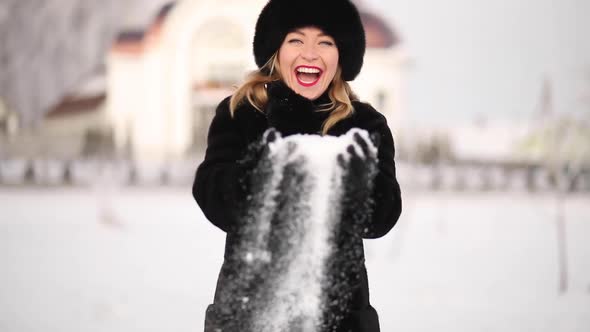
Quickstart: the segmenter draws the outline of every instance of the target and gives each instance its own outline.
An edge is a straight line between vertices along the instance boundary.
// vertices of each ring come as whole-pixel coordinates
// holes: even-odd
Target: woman
[[[393,137],[384,117],[369,104],[358,101],[347,82],[353,80],[361,70],[365,48],[364,30],[356,7],[349,0],[270,0],[262,10],[257,21],[253,45],[254,57],[259,69],[252,73],[233,95],[221,101],[209,129],[207,150],[204,160],[197,170],[193,190],[193,195],[207,218],[226,233],[225,259],[219,276],[214,303],[207,308],[205,331],[250,331],[245,324],[248,318],[247,298],[235,295],[243,291],[254,293],[260,291],[260,280],[237,281],[245,267],[236,259],[245,203],[257,188],[250,180],[252,170],[259,160],[265,144],[279,134],[284,137],[296,134],[307,134],[339,136],[356,127],[368,131],[378,147],[376,172],[370,196],[362,202],[354,202],[342,215],[342,224],[346,225],[349,218],[361,220],[363,225],[348,238],[344,237],[334,255],[334,261],[350,265],[349,261],[338,257],[350,257],[349,252],[355,252],[355,268],[350,268],[343,284],[346,291],[341,299],[331,298],[337,305],[330,307],[332,319],[327,319],[320,331],[357,332],[379,332],[378,316],[374,308],[370,305],[367,276],[364,262],[362,238],[375,238],[383,236],[394,226],[401,212],[401,195],[395,172]],[[368,160],[355,153],[349,165],[352,174],[346,178],[346,186],[354,190],[366,181]],[[360,213],[352,209],[367,206],[372,202],[372,214]],[[359,145],[365,149],[367,144],[359,141]]]

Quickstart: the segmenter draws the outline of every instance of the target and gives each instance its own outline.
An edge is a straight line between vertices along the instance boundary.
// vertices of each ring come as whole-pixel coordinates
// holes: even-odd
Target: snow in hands
[[[377,150],[365,130],[354,129],[340,137],[309,135],[295,135],[284,138],[271,129],[262,137],[265,144],[263,155],[252,175],[253,192],[245,218],[245,226],[240,234],[241,243],[237,252],[239,263],[239,278],[233,282],[233,302],[240,305],[235,309],[246,316],[246,331],[272,332],[296,330],[306,332],[316,332],[327,326],[333,326],[342,314],[330,315],[328,308],[334,300],[334,292],[345,292],[346,280],[331,275],[344,275],[333,271],[335,256],[342,256],[341,261],[359,261],[358,253],[347,256],[342,253],[347,249],[337,244],[337,234],[343,234],[341,222],[344,205],[351,199],[359,199],[358,192],[369,193],[371,180],[363,183],[364,189],[355,189],[354,198],[346,197],[350,192],[346,183],[351,177],[357,159],[361,159],[366,165],[376,165]],[[374,173],[376,167],[368,167],[369,171]],[[347,295],[343,294],[335,296],[345,299]]]

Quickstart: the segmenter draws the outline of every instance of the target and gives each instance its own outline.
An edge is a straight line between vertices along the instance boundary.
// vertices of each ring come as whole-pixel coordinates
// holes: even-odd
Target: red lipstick
[[[308,66],[302,65],[295,68],[295,76],[299,84],[305,87],[309,87],[313,86],[318,83],[324,71],[320,68],[315,66]],[[307,80],[302,80],[304,76]],[[314,74],[317,77],[313,78]],[[314,80],[310,80],[311,77]]]

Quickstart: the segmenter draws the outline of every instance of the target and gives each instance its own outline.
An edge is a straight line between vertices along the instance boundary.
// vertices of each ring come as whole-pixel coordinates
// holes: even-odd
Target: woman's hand
[[[338,155],[337,159],[339,166],[343,169],[342,186],[342,207],[343,219],[347,223],[348,232],[352,233],[351,236],[360,236],[363,232],[364,225],[370,220],[373,208],[372,195],[374,184],[374,180],[378,170],[377,149],[378,140],[376,136],[371,136],[364,131],[354,129],[347,134],[352,136],[353,142],[346,149],[346,153],[342,153]]]
[[[377,152],[378,136],[361,135],[360,130],[356,130],[352,133],[353,143],[348,146],[346,150],[347,154],[339,154],[337,158],[339,166],[344,170],[343,183],[347,194],[353,196],[359,200],[364,200],[363,196],[370,193],[372,186],[372,182],[377,170]]]

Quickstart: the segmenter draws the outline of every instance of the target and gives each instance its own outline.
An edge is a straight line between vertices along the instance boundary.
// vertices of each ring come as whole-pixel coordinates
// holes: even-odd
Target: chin
[[[314,100],[320,97],[327,89],[327,87],[323,89],[307,89],[299,87],[297,88],[299,89],[295,90],[295,91],[302,96],[308,99],[313,100]]]
[[[313,100],[317,99],[321,94],[314,93],[310,92],[300,92],[299,94],[304,97],[308,99]]]
[[[323,90],[320,86],[321,82],[316,83],[316,85],[312,87],[306,87],[299,84],[297,80],[294,79],[286,84],[296,93],[310,100],[314,100],[320,97],[327,89],[327,85]]]

